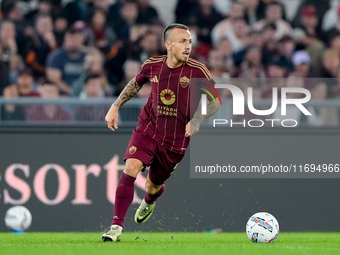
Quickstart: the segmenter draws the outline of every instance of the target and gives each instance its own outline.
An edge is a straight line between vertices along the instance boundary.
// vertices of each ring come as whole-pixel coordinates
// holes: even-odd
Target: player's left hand
[[[194,124],[190,121],[191,122],[187,123],[186,128],[185,137],[190,137],[195,134],[199,131],[199,126],[196,125],[192,125]]]

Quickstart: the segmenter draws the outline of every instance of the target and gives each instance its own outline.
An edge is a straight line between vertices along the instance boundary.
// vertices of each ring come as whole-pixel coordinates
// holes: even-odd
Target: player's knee
[[[145,184],[145,189],[147,193],[152,195],[157,193],[161,187],[161,185],[156,185],[151,182],[152,181],[148,182],[148,180]]]
[[[125,173],[131,176],[136,177],[137,177],[138,173],[142,170],[143,166],[142,162],[138,160],[127,160],[124,170]]]

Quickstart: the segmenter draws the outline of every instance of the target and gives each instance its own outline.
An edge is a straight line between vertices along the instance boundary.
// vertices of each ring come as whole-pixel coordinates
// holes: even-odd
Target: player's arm
[[[208,105],[207,106],[207,110],[206,115],[201,114],[200,106],[199,108],[198,108],[190,122],[186,125],[186,129],[185,136],[188,137],[189,137],[195,134],[199,131],[200,124],[204,122],[209,118],[221,108],[221,105],[219,100],[216,100],[216,105],[214,101],[210,101]]]
[[[137,83],[135,78],[134,78],[127,84],[116,100],[111,106],[105,117],[105,120],[109,126],[107,127],[113,131],[118,128],[118,112],[119,108],[136,95],[142,87],[144,85],[141,85]]]

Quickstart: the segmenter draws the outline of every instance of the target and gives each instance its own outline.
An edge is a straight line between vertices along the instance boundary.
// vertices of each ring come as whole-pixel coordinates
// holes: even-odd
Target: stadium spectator
[[[1,120],[10,121],[24,121],[25,119],[25,114],[24,110],[21,106],[17,106],[13,104],[4,104],[6,105],[1,105]],[[3,94],[4,98],[18,98],[19,96],[17,86],[14,84],[8,86],[4,89]]]
[[[267,51],[272,53],[274,55],[277,49],[277,44],[278,40],[276,37],[276,26],[274,23],[270,23],[265,25],[262,31],[263,35],[263,39],[264,43],[263,48]]]
[[[231,75],[233,74],[234,70],[234,65],[232,52],[229,40],[226,38],[221,38],[219,43],[216,48],[219,54],[223,57],[224,61],[224,67],[227,72]]]
[[[340,60],[339,55],[339,51],[338,51],[334,49],[329,49],[325,51],[323,57],[323,73],[322,77],[325,78],[329,78],[338,77],[339,73]]]
[[[211,33],[211,39],[214,46],[215,48],[219,42],[221,38],[226,37],[226,33],[231,30],[233,26],[232,23],[235,19],[244,18],[244,11],[242,3],[234,2],[232,4],[230,13],[227,18],[226,18],[217,24],[216,25],[213,29]]]
[[[295,73],[298,77],[305,78],[311,78],[310,69],[311,59],[308,53],[305,51],[300,50],[295,52],[292,57],[292,61],[294,65],[295,69]]]
[[[317,9],[313,6],[307,6],[302,9],[301,14],[301,26],[298,27],[294,29],[294,31],[295,39],[299,41],[304,44],[308,45],[312,43],[316,40],[319,40],[321,36],[321,32],[317,27],[318,22]]]
[[[105,92],[106,96],[108,96],[112,94],[112,92],[117,88],[113,87],[110,87],[106,78],[104,78],[105,72],[103,66],[103,60],[104,62],[103,55],[98,51],[92,51],[86,55],[84,65],[83,71],[77,80],[74,81],[71,86],[72,88],[72,96],[78,97],[83,89],[83,86],[87,77],[91,75],[98,75],[102,77],[102,88]]]
[[[110,1],[108,0],[94,0],[94,1],[92,0],[93,4],[94,9],[101,9],[107,13],[108,13],[110,5]],[[91,1],[91,0],[89,1],[90,3]]]
[[[136,22],[138,24],[152,24],[154,21],[159,19],[157,10],[153,7],[150,4],[150,0],[137,0],[138,6],[138,16]]]
[[[244,61],[242,62],[241,66],[236,69],[235,67],[236,71],[233,76],[239,78],[248,78],[246,79],[255,78],[265,78],[266,74],[264,68],[262,64],[262,49],[257,46],[250,46],[247,50],[244,57]]]
[[[298,27],[302,25],[301,22],[301,13],[303,9],[307,6],[314,6],[318,11],[317,13],[319,22],[318,27],[318,29],[321,29],[321,27],[323,20],[325,14],[330,7],[330,0],[303,0],[301,1],[297,11],[292,23],[294,27]]]
[[[18,0],[2,0],[1,7],[3,17],[0,23],[0,97],[3,90],[8,87],[7,96],[16,94],[10,84],[17,84],[17,96],[40,96],[33,88],[37,80],[46,75],[58,85],[61,92],[78,97],[85,94],[84,81],[90,75],[107,76],[109,83],[103,78],[101,89],[106,96],[119,94],[121,81],[125,84],[139,72],[141,63],[150,57],[161,55],[164,50],[160,41],[164,28],[156,9],[150,6],[150,0],[117,0],[110,6],[111,0],[77,0],[70,2],[58,13],[61,0],[36,0],[37,6],[33,11],[21,8]],[[296,14],[298,21],[292,30],[285,18],[283,6],[276,0],[177,0],[176,20],[190,25],[193,41],[193,56],[206,64],[214,77],[261,78],[276,78],[287,77],[308,78],[318,76],[325,77],[324,83],[327,87],[327,97],[340,96],[340,85],[338,81],[340,74],[340,4],[333,2],[333,23],[329,23],[325,32],[320,29],[325,13],[330,4],[330,0],[300,0],[301,4]],[[248,83],[265,98],[271,97],[270,82],[265,86],[261,83]],[[88,37],[84,37],[84,27],[72,25],[77,19],[88,22]],[[308,89],[322,91],[324,85],[315,86],[305,79],[302,84]],[[149,97],[150,86],[145,84],[138,97]],[[93,49],[86,57],[85,51],[91,48],[83,48],[85,38]],[[140,110],[137,106],[132,116],[138,115]],[[225,14],[225,19],[216,24]],[[325,45],[331,47],[324,52]],[[213,42],[214,47],[210,46],[209,41]],[[34,28],[29,27],[34,24]]]
[[[112,45],[114,45],[116,41],[116,36],[113,31],[110,27],[106,26],[106,14],[104,10],[100,9],[95,9],[93,15],[91,19],[90,28],[88,32],[88,37],[89,45],[90,45],[99,49],[105,54],[110,52]]]
[[[148,30],[152,33],[156,35],[159,39],[159,41],[161,41],[163,36],[164,26],[163,22],[160,20],[156,20],[150,25],[148,25]],[[165,55],[166,53],[166,49],[163,43],[160,43],[159,48],[160,52],[158,52],[162,55]]]
[[[268,24],[272,24],[272,23],[276,25],[276,32],[275,37],[278,41],[283,35],[288,34],[289,34],[293,31],[289,23],[284,20],[283,19],[283,7],[279,2],[275,1],[272,1],[267,4],[266,11],[266,17],[258,22],[254,24],[254,28],[257,29],[262,29]]]
[[[47,15],[53,19],[55,16],[53,12],[53,4],[51,0],[39,0],[38,3],[37,9],[31,10],[30,12],[26,13],[24,17],[25,23],[31,26],[34,26],[34,21],[39,14],[43,14]]]
[[[54,32],[57,43],[57,47],[59,48],[63,46],[65,33],[67,32],[68,24],[68,23],[67,19],[61,16],[57,16],[54,22]]]
[[[314,72],[319,71],[321,66],[322,52],[325,46],[321,40],[322,36],[320,31],[317,26],[318,22],[317,9],[313,6],[307,6],[302,9],[301,13],[302,19],[301,17],[302,26],[294,29],[294,35],[295,39],[298,43],[302,45],[309,54],[311,58],[311,67]]]
[[[123,67],[124,73],[124,78],[121,82],[120,84],[115,86],[117,88],[114,92],[114,96],[118,97],[122,90],[126,85],[130,81],[139,73],[141,64],[139,61],[129,59],[124,63]]]
[[[135,60],[129,59],[124,63],[123,67],[124,73],[124,78],[122,82],[118,85],[119,89],[116,92],[115,96],[119,96],[119,95],[122,90],[140,71],[140,62]],[[128,108],[124,108],[120,109],[121,113],[120,119],[122,122],[127,121],[133,121],[137,118],[141,111],[141,107],[137,105],[138,106],[132,106]],[[138,92],[137,97],[140,98],[148,98],[150,94],[151,90],[151,85],[147,83],[143,85],[142,89]]]
[[[119,95],[121,91],[125,86],[129,82],[140,72],[140,62],[135,60],[128,59],[124,64],[123,66],[124,74],[124,78],[122,82],[120,83],[119,88],[116,92],[115,96]],[[137,97],[149,97],[151,89],[151,85],[147,83],[142,88],[137,95]],[[138,109],[138,115],[140,111],[140,110],[139,106]]]
[[[20,97],[40,97],[40,95],[37,91],[33,90],[33,81],[34,81],[31,68],[26,67],[20,70],[19,70],[17,79],[18,93]]]
[[[186,17],[189,12],[197,7],[198,7],[198,1],[196,0],[178,0],[176,6],[175,10],[176,22],[179,23],[183,23],[186,18]]]
[[[155,34],[151,32],[148,32],[142,37],[140,45],[140,50],[137,51],[133,57],[135,59],[141,62],[142,63],[151,57],[155,57],[161,55],[159,54],[160,50],[160,41],[159,37]]]
[[[275,57],[269,64],[267,68],[267,77],[270,78],[282,79],[286,77],[287,73],[287,71],[285,63],[283,59],[279,57]]]
[[[264,44],[263,34],[262,31],[254,30],[250,30],[247,35],[247,45],[255,45],[262,48]]]
[[[91,74],[89,74],[86,78],[84,82],[84,86],[82,92],[80,93],[79,98],[84,100],[87,99],[91,98],[96,98],[100,99],[105,98],[105,92],[102,85],[103,83],[103,76],[99,74],[95,73]]]
[[[113,28],[119,40],[128,40],[131,27],[136,24],[136,22],[138,15],[138,6],[135,1],[130,0],[126,0],[121,8],[120,12],[120,16],[115,25]]]
[[[3,17],[3,20],[8,21],[10,21],[14,23],[16,33],[15,34],[15,38],[17,46],[18,54],[22,56],[24,56],[25,52],[27,39],[26,34],[26,25],[22,20],[23,12],[19,9],[17,0],[4,0],[2,1],[1,2],[1,9]]]
[[[31,109],[26,116],[28,121],[48,122],[63,121],[69,121],[70,119],[69,113],[59,105],[38,105]],[[59,89],[59,85],[47,80],[42,82],[39,86],[39,91],[42,98],[49,99],[56,99],[60,97]]]
[[[197,40],[201,43],[210,45],[212,42],[210,33],[217,23],[221,21],[224,18],[214,9],[212,0],[199,0],[199,4],[196,8],[191,10],[187,15],[184,22],[185,23],[191,26],[194,26],[198,28],[197,33]]]
[[[121,9],[123,5],[126,0],[116,0],[115,3],[114,3],[109,6],[108,13],[106,19],[107,17],[107,23],[106,25],[111,28],[114,28],[119,20],[120,20],[121,16]]]
[[[47,78],[56,84],[57,84],[61,92],[68,94],[72,92],[71,84],[79,77],[83,70],[84,61],[86,54],[82,49],[83,43],[84,41],[83,28],[78,26],[77,21],[68,31],[65,35],[64,47],[56,50],[49,55],[47,61],[47,68],[46,70]]]
[[[149,84],[145,84],[141,89],[138,94],[138,97],[141,98],[148,98],[150,96],[151,90],[151,85]],[[139,110],[141,109],[140,107]]]
[[[40,14],[36,17],[35,26],[35,32],[32,34],[25,60],[27,66],[29,66],[33,69],[34,73],[34,78],[38,79],[41,77],[45,76],[45,66],[47,58],[50,52],[57,48],[57,42],[55,36],[53,32],[53,23],[52,19],[49,15],[45,14]]]
[[[272,98],[273,96],[273,87],[277,88],[281,88],[286,86],[286,79],[284,79],[287,75],[287,70],[285,64],[285,63],[281,57],[275,56],[268,65],[266,75],[268,79],[267,79],[265,83],[261,84],[260,81],[258,83],[262,85],[261,90],[262,88],[262,97],[265,98]],[[277,94],[278,92],[278,98],[281,98],[281,91],[282,90],[278,89]]]
[[[331,48],[339,51],[340,53],[340,30],[338,33],[334,33],[332,37],[331,37],[329,41],[330,45]]]
[[[326,78],[324,81],[327,85],[328,89],[328,97],[332,97],[331,96],[334,90],[336,90],[336,94],[338,94],[338,88],[340,73],[340,68],[339,70],[340,64],[340,56],[339,51],[338,51],[334,49],[329,49],[324,52],[323,57],[323,65],[321,75],[321,77]]]
[[[244,48],[237,52],[233,54],[235,66],[239,66],[242,63],[243,59],[248,47],[253,46],[257,46],[261,48],[262,50],[262,61],[264,65],[268,64],[271,61],[272,55],[276,53],[276,41],[277,40],[266,37],[267,36],[266,31],[268,30],[260,31],[256,30],[252,30],[248,32],[248,33],[245,40],[245,44]],[[272,49],[271,51],[268,49]],[[273,47],[275,48],[270,48]]]
[[[245,0],[241,3],[244,5],[245,18],[247,22],[247,24],[251,26],[253,25],[260,20],[265,18],[265,14],[264,9],[265,11],[265,5],[263,1],[257,0]]]
[[[243,18],[234,18],[232,22],[232,27],[229,29],[225,31],[224,36],[225,37],[229,40],[231,47],[233,53],[237,52],[245,48],[245,47],[247,43],[247,38],[249,30],[249,28],[247,24]]]
[[[84,84],[84,88],[79,97],[79,98],[83,100],[94,99],[101,99],[105,98],[105,92],[102,87],[103,80],[103,76],[96,74],[90,74],[86,79]],[[102,122],[105,118],[106,113],[109,107],[101,105],[85,105],[77,108],[75,115],[75,119],[79,121],[95,121]]]
[[[76,22],[77,21],[82,21],[86,22],[90,14],[91,3],[87,0],[73,0],[75,1],[70,1],[61,11],[61,16],[67,19],[68,24],[72,24]]]
[[[10,84],[10,60],[8,57],[8,53],[4,54],[3,55],[2,48],[1,46],[0,49],[0,96],[2,96],[4,88]]]
[[[283,59],[281,60],[285,62],[285,66],[288,72],[293,72],[294,70],[294,65],[292,61],[292,58],[295,48],[296,45],[294,40],[291,36],[287,35],[285,35],[279,40],[277,50],[278,48],[278,55]]]
[[[209,70],[211,75],[214,79],[217,78],[230,78],[230,74],[226,72],[225,60],[223,54],[222,56],[218,50],[211,50],[209,53],[208,61],[208,65],[207,66]]]
[[[21,57],[18,53],[18,46],[15,39],[16,32],[14,23],[10,21],[4,21],[1,26],[0,33],[0,39],[1,55],[1,59],[4,64],[4,68],[5,66],[9,67],[8,74],[10,75],[9,78],[10,80],[14,81],[13,76],[15,76],[16,72],[21,61]],[[10,65],[7,65],[4,63],[8,63]],[[4,72],[7,70],[3,70]]]

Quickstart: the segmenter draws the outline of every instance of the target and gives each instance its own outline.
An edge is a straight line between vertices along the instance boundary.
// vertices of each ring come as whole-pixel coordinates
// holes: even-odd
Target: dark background
[[[30,168],[30,175],[27,179],[20,170],[17,175],[28,183],[32,191],[30,199],[25,205],[31,212],[33,217],[32,227],[28,231],[104,231],[111,223],[113,207],[106,198],[106,171],[102,168],[115,155],[119,155],[119,164],[123,164],[123,158],[132,130],[120,129],[115,134],[104,128],[97,129],[91,128],[17,128],[0,129],[0,231],[7,231],[3,220],[6,210],[13,205],[4,204],[3,191],[7,188],[12,198],[19,198],[19,193],[5,184],[4,173],[7,167],[15,163],[28,164]],[[340,204],[339,179],[191,179],[189,168],[190,158],[187,154],[172,176],[166,183],[166,191],[158,201],[154,214],[146,224],[138,225],[133,222],[133,217],[138,204],[133,204],[128,211],[125,227],[125,231],[201,231],[208,228],[221,228],[225,231],[244,231],[247,220],[253,214],[260,211],[267,211],[274,215],[279,222],[281,231],[340,231]],[[71,182],[70,192],[63,202],[54,206],[48,206],[40,202],[34,194],[33,181],[36,172],[39,168],[48,163],[60,164],[67,171]],[[89,176],[88,181],[87,197],[93,201],[92,205],[75,205],[71,203],[75,195],[75,172],[72,168],[72,164],[99,164],[102,169],[99,177]],[[299,136],[312,137],[318,135],[320,139],[332,137],[336,139],[339,135],[337,129],[290,129],[289,132],[280,130],[273,132],[277,135],[291,137],[296,131]],[[261,136],[261,146],[265,147],[267,142],[268,130],[260,130],[229,131],[230,138],[236,135],[243,137],[250,145]],[[52,170],[46,176],[46,192],[50,200],[54,198],[58,187],[56,174]],[[236,150],[231,143],[229,157],[233,157],[233,153],[244,153],[245,164],[252,165],[252,157],[247,157],[247,143]],[[139,197],[143,198],[145,191],[136,188]],[[297,139],[291,139],[293,151],[294,147],[294,140],[298,143]],[[307,143],[305,149],[313,149]]]

